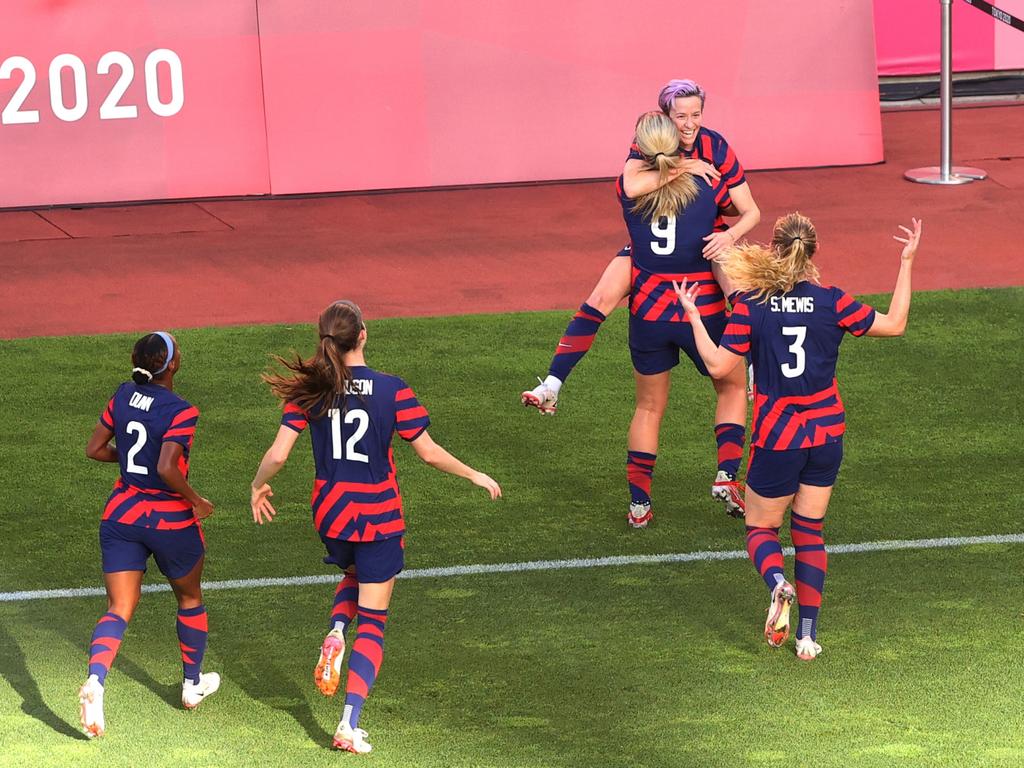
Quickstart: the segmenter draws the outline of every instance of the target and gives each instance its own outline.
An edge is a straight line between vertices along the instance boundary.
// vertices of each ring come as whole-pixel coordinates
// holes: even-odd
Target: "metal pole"
[[[940,0],[941,7],[940,72],[940,166],[917,168],[905,171],[905,179],[919,183],[946,185],[960,185],[987,178],[987,173],[981,169],[959,166],[952,166],[951,156],[952,152],[952,0]]]

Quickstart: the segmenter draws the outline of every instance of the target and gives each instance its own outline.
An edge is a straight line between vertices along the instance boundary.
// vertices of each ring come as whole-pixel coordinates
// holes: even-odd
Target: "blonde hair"
[[[810,219],[796,212],[779,218],[775,224],[771,246],[745,243],[729,249],[722,262],[723,271],[731,279],[738,290],[751,291],[755,299],[789,292],[801,281],[818,282],[820,277],[819,270],[811,260],[817,249],[817,238],[816,231]]]
[[[671,172],[679,168],[683,158],[678,156],[680,138],[678,129],[671,119],[658,110],[642,114],[635,125],[635,145],[644,156],[648,168],[658,171],[662,185],[654,191],[640,196],[636,200],[632,210],[642,216],[656,220],[663,216],[673,216],[688,205],[698,196],[697,182],[687,173],[680,174],[670,181],[665,182]]]

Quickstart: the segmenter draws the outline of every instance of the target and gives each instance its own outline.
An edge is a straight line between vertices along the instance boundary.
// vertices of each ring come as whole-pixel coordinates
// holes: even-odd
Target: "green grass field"
[[[77,701],[92,625],[106,606],[102,597],[0,603],[0,765],[167,766],[325,765],[354,760],[380,766],[1015,766],[1024,764],[1024,669],[1019,650],[1024,620],[1023,546],[990,545],[948,549],[833,555],[818,636],[826,652],[812,665],[765,646],[759,634],[767,593],[746,560],[400,580],[391,610],[383,669],[362,716],[376,751],[364,759],[327,749],[343,702],[320,697],[310,675],[334,591],[329,585],[212,591],[206,597],[212,629],[205,668],[224,674],[223,690],[192,714],[179,710],[180,666],[170,594],[145,594],[107,681],[107,737],[92,744],[77,733]],[[555,419],[521,409],[517,393],[544,371],[567,312],[371,321],[368,362],[405,377],[432,414],[434,439],[501,482],[506,498],[491,504],[481,490],[423,466],[400,440],[395,448],[409,525],[407,568],[743,548],[742,527],[705,496],[714,468],[711,387],[685,365],[678,369],[654,479],[655,525],[641,533],[625,528],[625,433],[633,406],[624,312],[613,316],[566,388]],[[848,339],[838,373],[848,413],[847,453],[825,530],[830,544],[1024,532],[1020,392],[1024,289],[924,293],[916,297],[907,337],[898,340]],[[133,335],[1,341],[4,495],[0,520],[0,592],[100,585],[97,520],[117,470],[84,459],[84,445],[101,409],[126,372]],[[207,580],[326,574],[307,506],[313,467],[305,438],[274,485],[280,516],[272,526],[255,527],[248,509],[248,482],[278,426],[278,408],[257,377],[270,352],[310,351],[311,327],[257,326],[179,331],[184,358],[177,390],[202,410],[192,461],[192,483],[218,507],[207,527]],[[154,566],[146,582],[162,581]]]

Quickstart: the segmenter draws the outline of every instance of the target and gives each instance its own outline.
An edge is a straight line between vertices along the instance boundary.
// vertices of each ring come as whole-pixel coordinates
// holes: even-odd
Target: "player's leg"
[[[203,600],[201,580],[205,559],[205,547],[199,525],[193,525],[179,531],[154,531],[154,553],[158,566],[168,579],[178,604],[176,624],[183,669],[182,704],[187,709],[193,709],[219,689],[221,676],[215,672],[201,672],[208,639],[208,616]]]
[[[140,599],[142,582],[149,553],[148,549],[136,540],[135,526],[105,521],[100,526],[100,545],[107,598],[107,610],[96,623],[90,643],[87,679],[79,691],[80,717],[83,730],[90,738],[103,735],[105,728],[103,697],[106,677],[120,648],[128,624]]]
[[[712,380],[717,396],[715,419],[715,433],[718,463],[716,476],[711,489],[712,497],[723,502],[726,513],[733,517],[743,517],[744,505],[741,486],[737,479],[744,448],[747,400],[744,368],[738,365],[725,378]]]
[[[604,320],[629,293],[631,272],[631,260],[626,251],[624,256],[622,251],[608,264],[596,286],[569,323],[557,346],[546,378],[536,387],[520,394],[523,405],[535,407],[542,413],[553,415],[557,407],[557,402],[561,387],[575,367],[589,350]]]
[[[333,742],[335,748],[357,753],[366,753],[372,750],[365,730],[359,727],[363,706],[377,678],[383,658],[384,638],[389,606],[396,576],[404,566],[404,543],[401,537],[356,544],[356,568],[360,578],[358,598],[356,635],[349,658],[345,705]]]
[[[645,528],[653,517],[651,507],[651,488],[653,472],[656,462],[661,421],[667,406],[670,389],[671,371],[667,370],[649,376],[635,370],[636,394],[636,404],[628,435],[627,466],[627,479],[630,496],[629,512],[626,520],[632,528]]]
[[[342,661],[346,645],[345,633],[349,625],[356,617],[358,600],[359,586],[356,574],[355,557],[355,543],[321,537],[329,555],[323,559],[325,563],[337,565],[345,572],[336,589],[327,633],[322,643],[318,660],[314,670],[314,681],[320,692],[326,696],[334,696],[340,684]]]
[[[773,451],[752,447],[748,468],[746,502],[746,542],[748,555],[769,589],[770,601],[764,631],[765,640],[773,647],[780,647],[790,635],[790,610],[796,597],[795,588],[785,579],[783,554],[779,534],[785,512],[799,488],[799,472],[803,462],[800,451]]]
[[[828,565],[828,558],[824,540],[824,520],[842,457],[843,445],[839,442],[808,449],[811,457],[800,479],[801,483],[794,500],[790,523],[793,543],[796,551],[795,579],[799,614],[796,651],[799,658],[812,661],[822,650],[817,641],[817,626]]]

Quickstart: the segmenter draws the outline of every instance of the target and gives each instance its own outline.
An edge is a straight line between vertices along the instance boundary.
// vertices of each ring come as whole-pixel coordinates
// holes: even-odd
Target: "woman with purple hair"
[[[623,172],[623,181],[637,196],[654,191],[680,174],[687,173],[706,182],[714,190],[719,213],[712,230],[706,233],[703,255],[711,264],[713,274],[728,297],[729,287],[717,264],[717,259],[753,229],[760,220],[760,212],[748,187],[742,166],[724,137],[702,125],[705,90],[692,80],[671,80],[662,88],[658,98],[659,108],[675,123],[680,135],[680,152],[684,160],[668,177],[660,176],[636,145],[632,145]],[[631,244],[624,247],[608,265],[590,295],[573,317],[556,348],[548,374],[537,387],[521,394],[522,405],[536,407],[542,414],[555,415],[561,385],[590,348],[602,323],[621,301],[643,287],[632,285]],[[736,478],[744,444],[747,393],[733,382],[714,380],[719,394],[715,430],[718,447],[718,473],[712,487],[712,496],[724,502],[728,514],[742,516],[742,502]],[[739,216],[729,227],[722,215]],[[665,233],[651,231],[654,236],[663,238]]]

